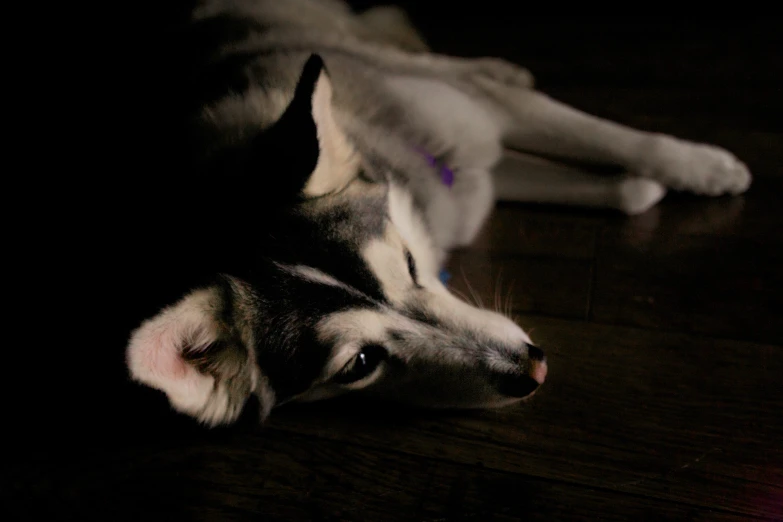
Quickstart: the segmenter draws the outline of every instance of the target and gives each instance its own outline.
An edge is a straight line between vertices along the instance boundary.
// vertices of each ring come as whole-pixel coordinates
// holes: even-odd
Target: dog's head
[[[360,175],[361,161],[333,119],[330,83],[318,57],[308,60],[291,104],[272,131],[273,155],[285,146],[286,134],[294,131],[301,156],[289,161],[291,180],[300,176],[297,192],[301,197],[268,220],[264,233],[246,239],[254,248],[246,257],[247,267],[223,273],[140,325],[132,334],[127,350],[127,362],[133,379],[165,393],[172,407],[211,426],[235,421],[252,393],[259,397],[264,418],[275,405],[295,400],[308,401],[354,392],[425,406],[467,408],[503,406],[531,395],[543,381],[547,371],[543,354],[519,327],[501,314],[473,307],[451,295],[438,278],[437,254],[406,189],[389,183],[373,183]],[[302,140],[312,133],[311,161]]]

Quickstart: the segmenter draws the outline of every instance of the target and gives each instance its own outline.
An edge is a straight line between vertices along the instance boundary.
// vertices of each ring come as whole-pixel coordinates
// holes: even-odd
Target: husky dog
[[[188,81],[194,97],[191,113],[186,184],[202,204],[190,206],[187,219],[171,224],[166,253],[149,250],[149,257],[165,261],[176,258],[185,271],[199,264],[201,277],[132,331],[125,358],[133,380],[163,392],[174,409],[211,426],[234,422],[251,396],[256,395],[264,418],[275,406],[292,401],[313,401],[352,392],[429,407],[480,408],[507,405],[532,395],[548,374],[545,356],[522,329],[502,314],[474,307],[451,295],[438,276],[449,250],[471,243],[497,199],[611,207],[633,214],[650,208],[671,188],[709,195],[742,193],[751,183],[748,169],[724,149],[631,129],[581,113],[534,90],[530,72],[499,59],[461,59],[431,53],[400,10],[383,6],[357,15],[339,0],[204,0],[194,9],[189,24],[195,74]],[[550,159],[622,167],[623,176],[600,177]],[[199,243],[182,243],[179,234],[196,230]]]

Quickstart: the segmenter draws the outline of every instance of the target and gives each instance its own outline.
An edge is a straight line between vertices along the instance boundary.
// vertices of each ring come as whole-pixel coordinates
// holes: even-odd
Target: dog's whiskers
[[[450,286],[449,289],[450,291],[459,297],[464,301],[468,303],[470,303],[470,298],[463,292],[455,288]]]
[[[502,303],[501,293],[502,281],[502,267],[498,270],[498,275],[496,279],[494,291],[494,311],[497,313],[501,313]]]
[[[514,279],[512,279],[507,292],[505,302],[503,309],[503,315],[511,320],[511,315],[513,308],[513,297]]]
[[[483,309],[485,308],[482,301],[479,296],[475,291],[470,283],[467,278],[462,265],[460,265],[460,271],[462,275],[464,281],[473,299],[475,305],[479,308]]]

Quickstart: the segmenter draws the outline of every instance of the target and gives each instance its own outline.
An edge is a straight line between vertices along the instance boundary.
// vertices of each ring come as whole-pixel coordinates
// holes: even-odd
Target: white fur
[[[387,237],[378,239],[372,239],[365,247],[362,254],[367,263],[380,282],[384,293],[391,302],[397,305],[402,305],[414,287],[414,283],[409,275],[404,250],[403,244],[398,235],[387,229]]]
[[[357,290],[327,274],[315,268],[304,265],[296,265],[292,266],[282,265],[278,265],[291,273],[299,276],[306,280],[334,287],[339,288],[349,293],[356,294],[360,293]]]
[[[659,181],[673,188],[681,190],[689,190],[697,194],[713,196],[727,193],[736,195],[746,191],[751,183],[751,176],[747,166],[726,150],[710,145],[692,143],[669,136],[657,134],[648,136],[636,164],[639,174]]]
[[[477,309],[454,296],[444,286],[440,285],[433,288],[432,292],[425,294],[428,307],[436,316],[443,320],[452,322],[509,346],[520,346],[524,343],[531,343],[530,337],[518,325],[508,318],[498,313],[483,309]]]
[[[192,293],[173,306],[169,307],[153,318],[144,322],[132,335],[126,353],[127,365],[134,380],[166,393],[172,406],[178,411],[196,416],[204,416],[206,421],[221,416],[225,411],[201,412],[209,402],[214,390],[214,377],[200,373],[180,357],[186,344],[196,349],[206,347],[217,339],[217,330],[210,313],[215,297],[211,291],[201,290]]]

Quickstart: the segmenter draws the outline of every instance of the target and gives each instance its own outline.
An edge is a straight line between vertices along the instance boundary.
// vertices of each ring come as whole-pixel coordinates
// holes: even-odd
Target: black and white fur
[[[463,59],[431,54],[400,11],[382,7],[357,16],[339,0],[206,0],[193,13],[187,34],[197,55],[188,85],[194,95],[188,116],[189,138],[180,197],[169,204],[188,201],[156,247],[146,246],[149,256],[193,274],[192,282],[184,281],[180,296],[134,329],[127,347],[127,365],[134,380],[164,392],[173,408],[212,426],[236,420],[251,394],[258,397],[264,418],[276,405],[297,400],[316,400],[352,392],[434,407],[491,407],[510,404],[533,393],[546,377],[546,360],[523,330],[503,315],[471,306],[452,296],[437,276],[449,249],[471,243],[497,199],[576,204],[640,212],[657,203],[669,187],[710,195],[743,192],[751,182],[747,169],[725,150],[635,130],[583,114],[532,89],[532,76],[524,69],[497,59]],[[549,162],[507,152],[510,148],[534,155],[623,167],[625,176],[605,178]],[[454,185],[445,186],[420,150],[438,158],[456,171]]]

